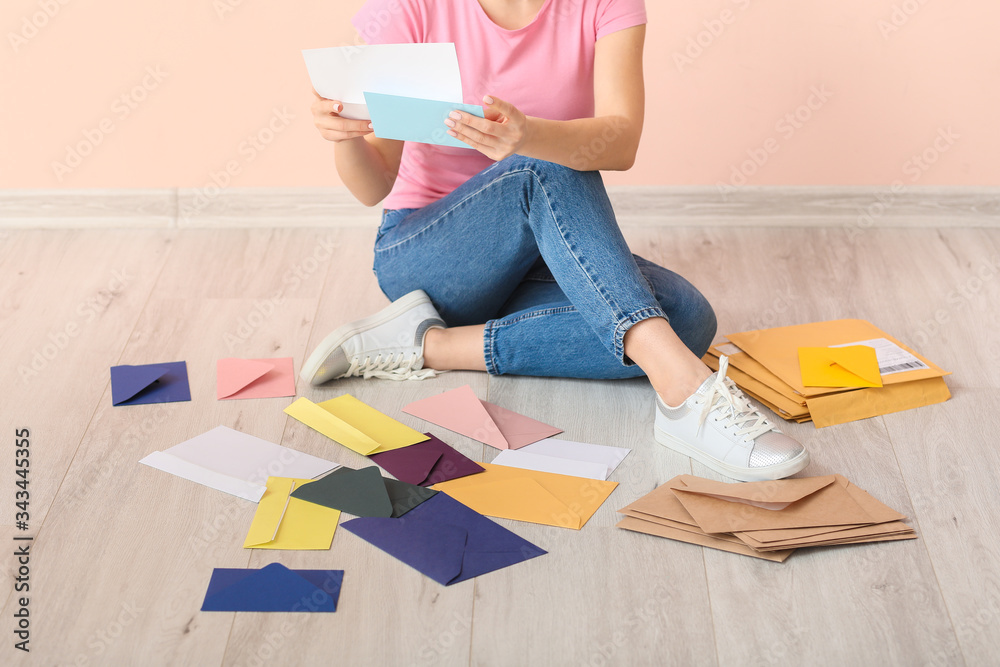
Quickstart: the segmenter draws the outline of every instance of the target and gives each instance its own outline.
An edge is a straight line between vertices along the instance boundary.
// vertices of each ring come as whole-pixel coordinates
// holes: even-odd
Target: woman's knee
[[[716,313],[707,298],[693,285],[682,276],[639,257],[635,257],[641,271],[646,278],[656,298],[666,314],[676,334],[698,358],[704,355],[715,338],[718,326]]]

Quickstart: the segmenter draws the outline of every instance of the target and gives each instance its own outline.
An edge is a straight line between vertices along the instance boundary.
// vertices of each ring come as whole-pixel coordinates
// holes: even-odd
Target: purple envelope
[[[187,401],[191,400],[186,361],[141,365],[125,365],[110,367],[113,405],[132,405]]]
[[[344,522],[342,527],[443,585],[455,584],[547,553],[547,552],[441,492],[399,518],[360,518]]]
[[[399,480],[421,486],[427,486],[477,473],[484,472],[484,468],[430,433],[425,433],[430,439],[410,446],[371,455],[369,458]]]

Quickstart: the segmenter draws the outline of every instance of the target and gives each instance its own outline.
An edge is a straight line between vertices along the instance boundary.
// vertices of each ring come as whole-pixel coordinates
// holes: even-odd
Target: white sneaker
[[[741,481],[759,481],[780,479],[794,474],[805,468],[809,461],[809,454],[800,443],[779,431],[768,419],[752,406],[747,398],[726,375],[728,358],[721,355],[719,370],[706,380],[697,391],[678,407],[668,407],[658,396],[654,430],[656,442],[688,456],[722,474]]]
[[[313,352],[303,366],[300,377],[316,386],[334,379],[356,376],[397,380],[419,380],[436,376],[433,369],[422,369],[424,336],[430,328],[447,328],[426,293],[421,290],[416,290],[398,299],[376,314],[342,326],[329,334]]]

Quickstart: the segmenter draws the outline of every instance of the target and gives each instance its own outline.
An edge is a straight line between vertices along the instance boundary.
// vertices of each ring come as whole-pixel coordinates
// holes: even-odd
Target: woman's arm
[[[597,170],[627,170],[633,165],[641,134],[644,114],[644,94],[642,60],[645,26],[641,25],[612,33],[596,42],[594,75],[595,118],[558,121],[525,116],[511,104],[490,96],[486,96],[486,120],[456,111],[449,120],[450,133],[494,160],[500,160],[515,153],[554,162],[580,171]]]
[[[339,174],[345,185],[360,202],[367,206],[374,206],[383,200],[390,192],[398,172],[402,152],[403,142],[376,138],[371,130],[369,121],[348,119],[338,116],[343,107],[340,102],[323,98],[316,94],[317,99],[312,106],[315,124],[324,138],[335,143],[335,163]]]

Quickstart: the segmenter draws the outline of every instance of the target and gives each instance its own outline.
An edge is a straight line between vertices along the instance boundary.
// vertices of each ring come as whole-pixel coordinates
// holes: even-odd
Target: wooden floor
[[[297,371],[307,352],[333,328],[385,304],[370,269],[373,229],[335,229],[11,231],[0,237],[0,346],[6,359],[0,422],[7,446],[0,482],[6,587],[0,619],[0,664],[85,665],[986,665],[1000,662],[1000,473],[1000,279],[1000,229],[766,229],[629,227],[625,233],[636,252],[681,272],[706,293],[719,314],[720,333],[845,317],[868,319],[949,370],[953,398],[945,404],[819,430],[810,424],[786,426],[811,451],[812,463],[803,475],[840,473],[908,517],[920,536],[915,541],[800,551],[781,565],[618,530],[616,511],[680,472],[713,477],[708,470],[652,441],[653,397],[646,381],[590,382],[451,373],[423,383],[344,381],[317,389],[299,386],[301,394],[318,401],[347,392],[414,427],[425,424],[399,411],[408,402],[468,382],[481,397],[562,427],[568,439],[634,448],[613,477],[621,485],[581,532],[500,520],[550,554],[455,586],[443,587],[341,529],[329,552],[249,551],[241,546],[256,506],[138,464],[139,458],[222,424],[354,467],[366,461],[282,414],[290,399],[215,401],[215,360],[224,357],[294,356]],[[337,614],[201,613],[200,607],[213,567],[260,567],[275,560],[294,568],[345,569],[345,581]],[[193,401],[137,407],[111,407],[110,365],[186,360]],[[30,655],[15,648],[14,535],[36,535],[30,550]],[[30,428],[30,530],[15,531],[14,431]],[[479,461],[492,459],[493,449],[452,435],[454,445]]]

